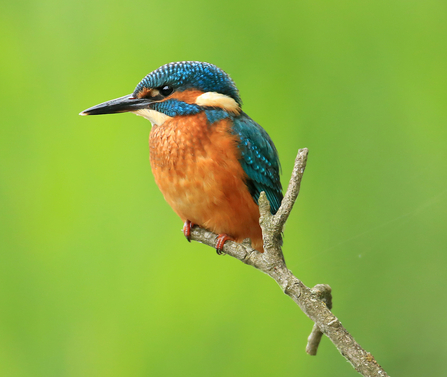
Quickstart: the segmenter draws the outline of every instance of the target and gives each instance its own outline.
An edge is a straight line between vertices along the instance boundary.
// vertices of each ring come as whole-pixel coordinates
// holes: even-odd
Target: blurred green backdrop
[[[181,60],[200,60],[214,63],[230,73],[241,91],[245,111],[268,131],[277,145],[283,167],[283,185],[287,184],[298,147],[309,147],[310,155],[301,194],[286,228],[284,250],[289,268],[309,286],[326,282],[334,288],[334,312],[347,328],[392,376],[445,376],[444,358],[447,351],[446,295],[447,235],[447,73],[447,2],[439,0],[413,1],[231,1],[134,1],[130,2],[41,0],[3,3],[0,15],[1,44],[0,217],[0,376],[31,376],[354,376],[358,375],[325,338],[316,358],[303,352],[312,323],[268,277],[228,257],[218,257],[212,249],[183,240],[180,221],[164,201],[150,173],[147,140],[151,123],[132,114],[81,118],[77,113],[90,106],[131,92],[142,77],[164,63]]]

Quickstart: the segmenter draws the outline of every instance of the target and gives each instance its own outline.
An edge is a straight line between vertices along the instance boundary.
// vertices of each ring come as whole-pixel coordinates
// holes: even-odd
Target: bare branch
[[[259,199],[260,223],[263,233],[264,253],[260,253],[252,248],[250,242],[246,240],[240,244],[228,240],[222,250],[227,254],[241,261],[258,269],[272,277],[280,286],[284,293],[291,297],[302,310],[315,324],[311,334],[308,339],[307,352],[315,356],[323,333],[330,339],[340,352],[361,375],[369,377],[378,376],[384,377],[388,376],[372,355],[364,350],[354,339],[331,312],[332,303],[331,288],[326,285],[318,285],[311,289],[305,285],[287,269],[281,248],[281,233],[298,195],[301,181],[307,161],[308,150],[304,148],[299,150],[289,185],[280,208],[275,216],[270,214],[270,205],[263,191]],[[207,230],[195,226],[191,231],[191,239],[208,245],[214,248],[217,235]]]
[[[283,200],[280,207],[275,216],[274,225],[275,223],[275,232],[283,232],[283,227],[288,218],[299,193],[301,182],[306,166],[308,154],[308,148],[304,148],[299,150],[295,162],[288,188],[286,192]]]

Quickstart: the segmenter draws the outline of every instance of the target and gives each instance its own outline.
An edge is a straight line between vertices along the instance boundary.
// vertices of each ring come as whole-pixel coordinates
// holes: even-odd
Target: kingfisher
[[[132,94],[102,103],[83,111],[79,115],[92,115],[130,112],[148,119],[152,125],[149,138],[150,162],[155,180],[165,199],[184,223],[183,232],[189,242],[192,227],[196,225],[216,233],[216,249],[219,255],[223,252],[224,243],[228,240],[240,242],[249,237],[255,250],[263,252],[262,232],[259,223],[259,212],[258,201],[260,193],[264,191],[270,203],[271,214],[275,214],[280,207],[283,196],[279,175],[280,165],[277,149],[267,132],[241,109],[242,103],[237,87],[228,74],[213,64],[195,61],[181,61],[164,65],[145,76],[138,84]]]

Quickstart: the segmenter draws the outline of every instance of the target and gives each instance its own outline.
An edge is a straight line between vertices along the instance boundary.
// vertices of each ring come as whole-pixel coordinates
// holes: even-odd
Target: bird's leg
[[[190,241],[191,243],[191,228],[195,226],[195,224],[188,220],[186,220],[183,227],[183,232],[185,236],[189,243]]]
[[[226,234],[224,233],[220,234],[216,237],[216,246],[215,246],[217,254],[220,255],[224,254],[223,249],[223,247],[226,241],[231,240],[229,241],[234,241],[234,239]]]

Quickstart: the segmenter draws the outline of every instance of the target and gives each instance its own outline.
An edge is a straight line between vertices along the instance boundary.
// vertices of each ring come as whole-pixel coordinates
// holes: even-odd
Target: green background
[[[269,277],[229,257],[218,257],[212,249],[196,243],[188,244],[180,232],[182,224],[159,193],[150,171],[147,141],[151,123],[131,114],[79,118],[79,112],[98,103],[130,93],[142,77],[164,63],[182,60],[210,61],[230,73],[241,91],[245,111],[267,130],[277,145],[283,168],[282,184],[287,184],[298,148],[309,147],[310,155],[299,199],[286,227],[284,251],[289,268],[309,286],[325,282],[333,287],[335,314],[365,349],[371,352],[391,376],[444,376],[447,347],[446,267],[447,263],[447,72],[447,4],[444,0],[242,1],[76,1],[37,1],[3,2],[0,17],[1,42],[0,215],[0,376],[13,376],[354,376],[358,375],[325,337],[317,357],[309,357],[304,350],[312,323]]]

